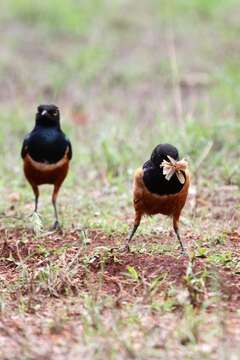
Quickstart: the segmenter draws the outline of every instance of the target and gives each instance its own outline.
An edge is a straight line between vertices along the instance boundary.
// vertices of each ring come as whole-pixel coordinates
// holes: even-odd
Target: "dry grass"
[[[2,35],[0,69],[1,148],[0,213],[0,359],[100,359],[235,359],[239,357],[240,288],[239,245],[240,236],[239,219],[240,182],[239,169],[239,85],[240,73],[238,64],[239,50],[238,1],[223,1],[127,1],[62,1],[56,7],[56,1],[12,1],[4,2],[0,17]],[[123,253],[122,249],[128,229],[132,225],[131,180],[134,169],[146,160],[155,144],[166,141],[174,143],[189,160],[193,177],[191,193],[185,210],[181,227],[184,242],[188,249],[188,258],[181,255],[175,237],[169,232],[171,224],[165,218],[154,217],[144,220],[133,243],[131,254]],[[61,109],[64,129],[72,139],[74,155],[71,171],[60,195],[60,214],[64,228],[63,233],[51,233],[47,230],[53,219],[49,191],[42,191],[40,211],[43,229],[29,220],[33,204],[31,190],[24,180],[18,154],[24,134],[31,129],[36,105],[41,102],[56,102]]]

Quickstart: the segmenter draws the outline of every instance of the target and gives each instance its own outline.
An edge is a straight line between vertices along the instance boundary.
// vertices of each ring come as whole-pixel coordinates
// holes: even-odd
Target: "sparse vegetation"
[[[237,0],[184,0],[48,1],[8,0],[1,4],[0,107],[1,111],[0,246],[0,359],[170,359],[237,359],[239,355],[240,298],[239,291],[240,281],[239,250],[240,150],[239,95],[240,91],[239,44],[239,4]],[[132,221],[131,186],[133,171],[145,161],[153,147],[160,142],[172,142],[190,162],[192,174],[192,187],[183,219],[182,233],[189,257],[182,257],[174,236],[169,233],[171,223],[166,218],[156,217],[144,220],[133,242],[130,255],[120,251]],[[37,103],[57,103],[61,110],[63,127],[73,142],[73,160],[71,170],[60,194],[60,217],[64,227],[63,234],[48,232],[52,220],[52,210],[47,187],[41,189],[40,219],[29,218],[33,208],[32,192],[23,177],[19,152],[23,135],[32,128]]]

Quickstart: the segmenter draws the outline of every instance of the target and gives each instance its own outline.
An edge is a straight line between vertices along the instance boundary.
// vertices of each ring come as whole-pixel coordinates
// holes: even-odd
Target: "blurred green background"
[[[0,345],[0,358],[9,359],[140,359],[223,359],[236,360],[239,356],[239,277],[240,123],[240,68],[239,63],[240,41],[240,0],[1,0],[0,11],[0,169]],[[176,238],[169,236],[170,222],[164,217],[144,218],[132,244],[132,252],[127,254],[120,251],[133,220],[131,185],[134,170],[148,159],[153,148],[160,142],[170,142],[179,148],[181,157],[188,159],[192,175],[192,185],[188,203],[184,209],[181,226],[182,239],[188,250],[189,258],[180,255]],[[60,107],[63,129],[73,142],[73,157],[71,169],[59,196],[60,219],[63,226],[63,235],[47,232],[53,221],[53,212],[50,200],[51,188],[43,187],[40,200],[43,230],[37,237],[28,228],[34,228],[29,217],[33,209],[33,193],[23,175],[20,151],[24,135],[33,128],[36,109],[40,103],[54,103]]]
[[[63,127],[73,142],[74,154],[72,169],[62,193],[62,201],[65,211],[70,214],[63,219],[66,225],[78,220],[82,224],[92,224],[92,214],[100,215],[104,225],[117,228],[128,213],[131,200],[130,189],[133,170],[147,160],[153,147],[161,142],[171,142],[180,149],[181,155],[188,159],[200,189],[209,188],[223,184],[240,185],[240,156],[239,143],[240,131],[239,114],[240,110],[239,21],[239,2],[235,0],[113,0],[74,0],[50,1],[10,0],[1,2],[0,113],[1,128],[0,141],[2,151],[1,162],[2,175],[0,179],[1,204],[2,213],[9,205],[9,192],[20,194],[20,206],[16,210],[18,217],[27,214],[32,202],[32,192],[22,175],[21,160],[19,154],[23,137],[33,127],[36,108],[39,103],[55,103],[60,107]]]

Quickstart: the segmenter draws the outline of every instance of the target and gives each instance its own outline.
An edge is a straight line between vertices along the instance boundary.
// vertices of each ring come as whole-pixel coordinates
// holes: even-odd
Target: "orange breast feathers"
[[[185,178],[184,186],[182,188],[179,192],[175,194],[165,195],[160,195],[152,193],[147,189],[144,183],[143,178],[143,168],[138,168],[135,173],[134,177],[133,186],[133,202],[136,213],[140,216],[145,214],[147,215],[162,214],[175,217],[180,215],[181,211],[185,204],[187,198],[190,181],[190,174],[187,168],[184,170]]]
[[[53,184],[61,184],[65,178],[68,172],[69,166],[69,160],[67,154],[68,153],[66,150],[65,156],[61,160],[54,164],[50,164],[40,163],[32,159],[28,153],[24,159],[24,171],[25,175],[28,180],[32,185]]]

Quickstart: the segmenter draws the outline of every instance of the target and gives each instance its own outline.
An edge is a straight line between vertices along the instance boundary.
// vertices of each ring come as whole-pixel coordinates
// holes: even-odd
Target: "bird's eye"
[[[57,116],[58,114],[58,112],[56,110],[53,114],[53,116]]]

